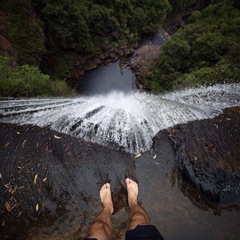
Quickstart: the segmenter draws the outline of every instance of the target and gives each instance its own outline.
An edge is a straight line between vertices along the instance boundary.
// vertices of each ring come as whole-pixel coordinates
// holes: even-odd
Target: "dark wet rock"
[[[101,53],[99,56],[100,59],[103,60],[107,57],[103,54],[105,53]]]
[[[62,134],[45,129],[32,126],[19,126],[7,124],[1,124],[0,127],[1,138],[0,143],[1,148],[0,155],[0,190],[1,194],[0,205],[0,214],[1,224],[0,239],[26,239],[27,230],[35,224],[42,215],[47,215],[52,212],[62,215],[64,210],[64,206],[66,202],[83,201],[85,206],[92,197],[90,193],[85,192],[84,187],[90,183],[95,176],[99,175],[101,180],[96,186],[98,188],[104,183],[113,177],[109,176],[116,173],[111,171],[109,163],[119,158],[119,153],[96,144],[94,144]],[[126,173],[133,177],[134,167],[130,154],[121,153],[121,162],[119,170],[119,174],[124,178]],[[104,169],[105,175],[99,172],[99,163]],[[48,219],[54,226],[54,219]]]
[[[0,239],[49,239],[53,236],[57,239],[67,239],[74,236],[74,240],[83,237],[97,213],[102,209],[98,191],[102,184],[109,181],[112,187],[114,206],[116,206],[114,214],[114,237],[123,236],[126,229],[129,210],[126,207],[126,191],[124,183],[125,176],[138,180],[141,188],[149,192],[140,191],[140,196],[146,208],[158,227],[163,226],[163,233],[169,225],[169,231],[178,234],[182,232],[178,225],[180,216],[182,223],[184,214],[190,212],[185,223],[185,232],[191,231],[186,227],[193,224],[192,213],[197,215],[196,209],[200,209],[200,216],[194,231],[201,225],[203,239],[207,236],[209,213],[205,218],[202,209],[219,215],[226,210],[230,210],[234,213],[227,220],[221,219],[222,225],[216,223],[224,234],[232,234],[232,239],[239,234],[237,217],[239,213],[240,199],[239,183],[240,173],[240,151],[239,147],[240,139],[240,108],[226,109],[223,114],[213,119],[192,122],[188,124],[179,125],[170,129],[162,131],[155,137],[152,151],[144,153],[137,159],[129,154],[118,151],[114,151],[96,144],[86,142],[81,139],[58,133],[47,128],[41,128],[34,126],[20,126],[0,123],[0,190],[1,194],[0,203]],[[222,227],[230,224],[235,231],[230,233],[228,229]],[[181,203],[186,198],[194,204]],[[212,239],[219,239],[217,233]],[[178,223],[171,225],[175,218]],[[217,221],[215,217],[210,221]],[[178,187],[180,191],[173,190]],[[199,216],[194,215],[194,220]],[[227,221],[231,218],[235,221]]]
[[[115,59],[117,58],[116,54],[114,52],[110,52],[109,55],[110,58]]]
[[[121,49],[119,51],[119,56],[122,57],[124,56],[124,51],[125,50]]]
[[[75,54],[74,59],[80,60],[82,63],[86,63],[85,62],[90,60],[93,59],[94,55],[95,54],[83,54],[79,55],[76,53],[75,52],[76,56]]]
[[[74,71],[74,74],[70,76],[73,78],[78,80],[79,78],[83,77],[85,72],[84,71],[80,69],[81,70],[78,70]]]
[[[82,69],[85,71],[92,70],[96,68],[97,68],[98,65],[93,61],[95,60],[91,61],[90,61],[83,65]]]
[[[101,64],[101,59],[97,57],[94,59],[94,64],[98,65],[97,66]]]
[[[223,209],[240,209],[239,201],[240,187],[240,151],[239,147],[240,143],[240,108],[235,108],[231,109],[226,109],[223,114],[211,120],[196,121],[188,124],[180,125],[171,129],[170,139],[173,143],[176,159],[172,174],[172,181],[173,185],[177,182],[183,194],[190,198],[195,205],[204,210],[212,211],[216,214],[220,214]],[[188,136],[192,136],[190,141]]]

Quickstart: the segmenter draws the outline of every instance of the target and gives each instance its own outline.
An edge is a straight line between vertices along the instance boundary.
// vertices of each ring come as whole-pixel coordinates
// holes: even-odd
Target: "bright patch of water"
[[[203,87],[170,93],[162,95],[153,95],[136,92],[127,94],[119,92],[113,92],[103,95],[88,96],[75,98],[64,98],[5,100],[0,101],[0,122],[20,124],[31,124],[43,127],[49,127],[57,131],[83,138],[87,141],[98,143],[114,149],[121,149],[128,152],[134,153],[147,151],[151,148],[153,137],[161,130],[180,124],[196,120],[212,118],[221,113],[223,109],[240,105],[240,84],[219,84],[211,87]]]

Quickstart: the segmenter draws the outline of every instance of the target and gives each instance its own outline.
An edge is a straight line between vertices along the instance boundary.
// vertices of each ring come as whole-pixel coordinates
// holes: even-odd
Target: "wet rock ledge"
[[[226,109],[220,116],[210,120],[206,120],[196,121],[186,124],[176,126],[170,130],[169,137],[171,140],[175,155],[175,162],[172,171],[171,181],[173,185],[178,184],[182,193],[190,199],[194,205],[201,209],[210,211],[220,216],[222,210],[226,209],[231,210],[240,210],[240,134],[240,107]]]

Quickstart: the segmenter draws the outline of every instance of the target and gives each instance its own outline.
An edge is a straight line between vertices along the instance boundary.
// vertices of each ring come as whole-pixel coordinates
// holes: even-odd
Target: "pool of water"
[[[130,68],[126,66],[121,64],[118,60],[117,62],[110,62],[107,66],[103,65],[99,66],[97,69],[87,72],[84,77],[79,83],[77,87],[77,91],[82,95],[86,96],[86,95],[90,96],[98,94],[107,94],[113,91],[119,91],[124,93],[128,93],[132,92],[136,89],[135,86],[135,76],[133,72]]]

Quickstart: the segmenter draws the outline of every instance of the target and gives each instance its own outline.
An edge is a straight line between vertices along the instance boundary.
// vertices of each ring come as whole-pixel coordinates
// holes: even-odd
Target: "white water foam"
[[[113,92],[104,96],[102,95],[89,97],[67,98],[4,100],[0,101],[0,122],[20,124],[31,124],[43,127],[49,126],[51,129],[68,134],[115,149],[121,149],[132,153],[136,153],[146,151],[150,149],[152,145],[153,138],[160,130],[168,128],[181,123],[186,123],[190,121],[203,119],[212,118],[221,113],[223,109],[229,107],[240,106],[240,84],[219,85],[221,84],[209,87],[203,87],[170,93],[156,96],[144,93],[137,93],[125,94],[118,92]]]

